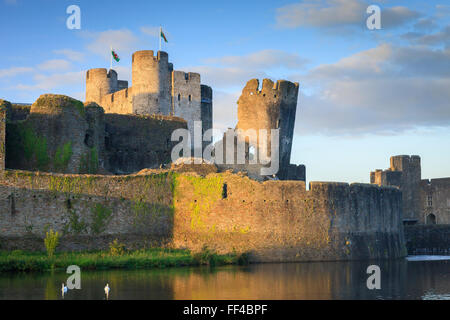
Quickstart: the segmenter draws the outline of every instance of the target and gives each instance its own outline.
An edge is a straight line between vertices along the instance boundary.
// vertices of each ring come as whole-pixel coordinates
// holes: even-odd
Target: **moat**
[[[450,256],[440,260],[432,261],[415,257],[409,261],[405,259],[380,262],[361,261],[357,262],[336,262],[252,264],[247,266],[230,266],[211,268],[206,267],[161,269],[126,271],[107,271],[81,272],[81,290],[69,290],[64,299],[68,300],[89,299],[105,299],[103,289],[107,282],[111,286],[110,300],[127,299],[280,299],[284,300],[307,299],[450,299]],[[0,274],[0,299],[61,299],[61,283],[66,281],[68,275],[62,272],[29,274],[25,273]],[[378,264],[381,269],[381,290],[369,290],[366,286],[367,275],[366,270],[370,264]]]

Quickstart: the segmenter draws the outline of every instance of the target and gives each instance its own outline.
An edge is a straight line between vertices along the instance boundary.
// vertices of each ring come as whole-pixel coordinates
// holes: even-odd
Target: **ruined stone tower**
[[[212,127],[212,88],[201,84],[200,74],[173,70],[173,64],[169,63],[168,54],[162,51],[158,51],[155,57],[153,50],[136,51],[132,56],[132,87],[128,87],[128,82],[119,80],[116,71],[103,69],[89,69],[86,76],[86,101],[93,101],[103,107],[106,113],[151,115],[156,114],[180,117],[187,121],[188,127],[192,135],[195,121],[201,121],[203,132]]]
[[[409,156],[407,155],[399,155],[390,157],[390,168],[386,170],[381,170],[379,169],[370,173],[370,182],[382,186],[394,186],[398,187],[402,190],[403,218],[405,223],[414,222],[419,221],[421,212],[420,194],[421,172],[421,164],[420,157],[416,155]]]
[[[271,129],[279,129],[279,156],[280,170],[277,176],[281,179],[287,179],[292,170],[297,171],[296,166],[291,168],[290,161],[294,128],[298,96],[299,84],[283,80],[280,80],[275,83],[269,79],[264,79],[260,91],[258,79],[251,79],[246,85],[238,101],[238,123],[235,129],[247,130],[252,129],[256,130],[258,137],[258,141],[255,148],[267,148],[267,154],[270,155],[271,146],[274,141],[271,141],[270,135]],[[263,141],[259,134],[260,129],[267,129],[267,146]]]

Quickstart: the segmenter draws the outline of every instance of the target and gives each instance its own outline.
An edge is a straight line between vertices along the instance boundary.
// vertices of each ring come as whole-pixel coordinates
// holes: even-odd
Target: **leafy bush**
[[[111,216],[112,212],[112,210],[106,207],[101,204],[96,204],[92,210],[91,209],[92,215],[92,222],[91,229],[94,234],[99,234],[105,231],[107,225]]]
[[[46,232],[46,236],[44,240],[45,245],[48,257],[53,257],[54,253],[59,242],[59,240],[60,236],[58,232],[54,232],[53,229],[50,229],[50,230]]]
[[[118,239],[115,239],[114,241],[110,243],[109,248],[110,246],[110,252],[109,252],[111,256],[120,256],[124,254],[126,250],[125,247],[125,245],[121,243],[119,243]]]
[[[194,254],[193,257],[195,261],[199,264],[204,264],[212,266],[216,265],[217,255],[213,252],[206,246],[204,246],[200,252]]]
[[[58,147],[55,154],[54,165],[56,170],[61,171],[65,171],[67,168],[69,162],[73,154],[71,141],[69,141],[62,146]]]

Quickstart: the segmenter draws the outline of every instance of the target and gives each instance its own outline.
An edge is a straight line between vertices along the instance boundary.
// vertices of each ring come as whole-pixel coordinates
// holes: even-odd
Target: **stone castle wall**
[[[7,123],[6,130],[6,164],[8,168],[72,173],[78,173],[83,157],[89,152],[89,148],[85,143],[85,137],[89,127],[86,118],[86,112],[85,107],[81,102],[66,96],[58,95],[41,95],[33,104],[29,115],[25,120]]]
[[[4,170],[5,169],[6,153],[6,144],[5,146],[6,138],[6,127],[7,107],[7,103],[2,100],[0,100],[0,170]]]
[[[450,178],[445,178],[426,180],[421,180],[421,160],[419,156],[413,156],[402,155],[390,157],[390,168],[386,170],[377,170],[370,173],[370,183],[382,186],[396,186],[400,188],[402,192],[403,214],[405,223],[410,224],[418,223],[421,224],[450,224]]]
[[[108,163],[106,168],[110,173],[119,174],[136,172],[145,168],[159,168],[161,164],[167,164],[171,162],[171,152],[173,148],[178,142],[171,142],[171,136],[173,131],[181,128],[187,129],[187,124],[185,120],[178,117],[155,115],[150,116],[138,115],[105,114],[106,134],[105,146]]]
[[[401,223],[401,193],[395,188],[359,184],[311,183],[311,191],[306,191],[304,181],[269,181],[262,183],[232,173],[216,173],[203,177],[192,174],[161,171],[148,175],[118,176],[60,175],[8,170],[0,174],[0,242],[4,249],[43,249],[43,233],[50,227],[64,233],[60,249],[69,250],[106,248],[109,241],[118,237],[130,247],[141,247],[162,242],[174,247],[200,250],[204,245],[217,252],[247,252],[252,261],[293,261],[340,260],[399,257],[405,255],[403,233]]]
[[[36,170],[50,172],[73,173],[133,173],[145,168],[157,168],[162,164],[171,162],[170,154],[174,144],[170,141],[173,129],[187,128],[186,122],[181,118],[170,116],[148,116],[113,114],[105,113],[103,109],[94,102],[84,105],[79,101],[66,96],[58,95],[43,95],[32,105],[30,114],[25,120],[15,121],[8,121],[6,125],[6,167],[12,169]]]
[[[421,211],[420,222],[426,224],[445,224],[450,225],[450,178],[439,178],[441,179],[421,180],[420,199],[419,197]]]
[[[153,50],[144,50],[133,53],[132,60],[132,87],[128,87],[128,81],[118,80],[115,70],[97,69],[88,70],[86,77],[86,102],[93,101],[103,107],[106,113],[149,115],[155,114],[180,117],[187,121],[189,129],[193,135],[193,121],[202,121],[203,131],[212,128],[212,91],[210,87],[201,85],[199,73],[186,73],[182,71],[174,71],[172,63],[169,63],[168,54],[159,50],[156,55]]]
[[[106,113],[127,114],[133,114],[132,103],[132,88],[126,88],[119,91],[102,96],[99,104],[103,107]]]
[[[421,225],[405,226],[405,238],[408,254],[416,255],[419,254],[450,254],[450,224],[445,225]]]

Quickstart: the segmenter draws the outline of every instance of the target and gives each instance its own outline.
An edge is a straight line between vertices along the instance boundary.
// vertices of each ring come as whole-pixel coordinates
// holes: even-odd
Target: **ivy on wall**
[[[95,234],[99,234],[105,231],[110,219],[112,214],[112,210],[106,207],[101,204],[97,203],[91,210],[92,218],[91,231]]]
[[[58,147],[55,154],[54,162],[54,166],[57,171],[63,172],[66,170],[70,160],[73,154],[71,141],[69,141],[62,146]]]
[[[31,127],[20,122],[13,124],[8,124],[9,131],[6,141],[6,147],[8,162],[11,163],[17,163],[21,161],[23,156],[29,163],[34,163],[39,170],[44,170],[48,168],[50,159],[48,155],[47,146],[47,140],[43,137],[38,136]]]
[[[96,147],[92,147],[88,152],[81,156],[79,168],[79,173],[84,174],[94,174],[98,173],[99,165],[99,161],[97,148]]]

